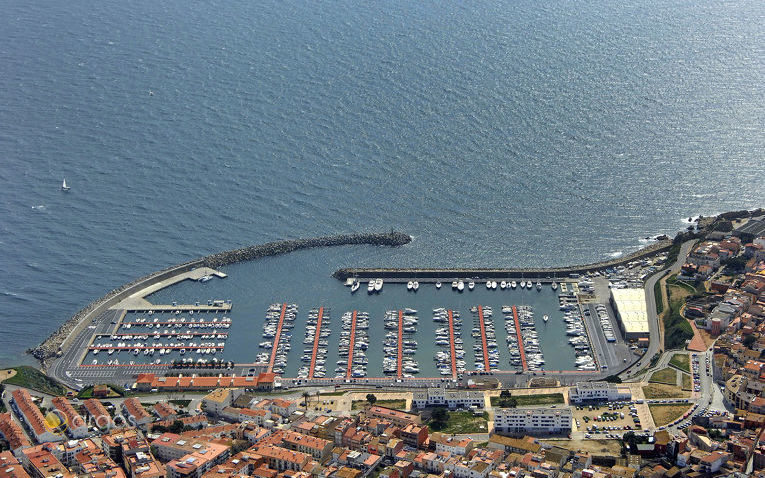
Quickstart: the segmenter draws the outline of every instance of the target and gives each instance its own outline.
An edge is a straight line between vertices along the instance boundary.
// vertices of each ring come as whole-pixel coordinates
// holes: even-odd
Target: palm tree
[[[311,395],[306,391],[304,391],[302,395],[304,400],[305,410],[307,413],[308,401],[308,397]]]

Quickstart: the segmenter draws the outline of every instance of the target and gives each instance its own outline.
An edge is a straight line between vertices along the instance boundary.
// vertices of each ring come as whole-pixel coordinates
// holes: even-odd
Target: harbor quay
[[[299,277],[286,288],[272,282],[245,296],[231,295],[241,277],[239,263],[272,256],[293,257],[285,253],[307,248],[350,244],[395,246],[405,244],[409,237],[396,232],[387,234],[329,236],[312,240],[284,241],[217,254],[155,273],[115,290],[77,314],[79,322],[70,324],[35,351],[49,374],[75,388],[106,381],[128,385],[141,372],[165,376],[192,375],[253,376],[272,373],[280,386],[344,386],[369,383],[399,387],[454,386],[464,386],[485,375],[507,386],[523,386],[535,377],[549,377],[561,384],[605,378],[622,372],[640,359],[644,348],[623,334],[605,279],[583,271],[595,270],[596,265],[542,269],[423,269],[345,268],[315,276]],[[602,272],[619,269],[651,272],[661,261],[669,241],[661,241],[623,258],[599,263]],[[229,265],[225,271],[211,267]]]

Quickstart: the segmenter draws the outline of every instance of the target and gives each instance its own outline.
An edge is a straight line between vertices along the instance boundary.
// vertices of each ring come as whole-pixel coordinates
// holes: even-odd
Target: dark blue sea
[[[288,286],[307,269],[323,276],[337,265],[520,266],[583,263],[626,253],[645,245],[645,237],[686,228],[688,217],[765,205],[765,3],[760,1],[712,2],[666,1],[270,1],[3,1],[0,7],[0,365],[32,361],[25,353],[85,304],[113,288],[152,271],[208,253],[278,239],[394,228],[414,235],[414,243],[400,249],[352,248],[298,255],[261,277],[256,266],[235,284],[245,294],[267,281]],[[72,191],[59,191],[64,177]]]

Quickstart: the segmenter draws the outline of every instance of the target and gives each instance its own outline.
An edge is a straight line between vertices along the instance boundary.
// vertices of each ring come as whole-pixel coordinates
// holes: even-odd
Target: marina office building
[[[619,325],[624,335],[626,341],[635,341],[642,338],[649,339],[649,328],[645,292],[643,288],[619,289],[615,288],[611,290],[611,304],[617,316]]]
[[[441,406],[446,405],[449,409],[474,407],[479,408],[484,408],[484,399],[483,392],[479,391],[463,390],[447,390],[443,388],[429,388],[426,390],[418,390],[414,391],[412,400],[415,408],[422,409],[429,406]]]
[[[569,388],[569,399],[570,403],[580,403],[588,401],[606,401],[631,400],[631,391],[627,388],[619,389],[615,384],[601,381],[599,382],[577,382],[575,386]]]
[[[566,434],[571,433],[572,413],[569,407],[565,406],[557,407],[552,406],[546,407],[500,408],[495,408],[494,432],[515,435],[536,435]]]

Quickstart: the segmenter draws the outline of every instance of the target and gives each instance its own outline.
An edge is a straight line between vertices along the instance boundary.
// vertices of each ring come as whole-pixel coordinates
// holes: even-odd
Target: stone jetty
[[[570,274],[591,272],[621,265],[659,253],[669,249],[673,244],[673,240],[661,240],[639,250],[621,257],[614,259],[590,264],[548,268],[345,268],[337,270],[332,276],[343,281],[352,277],[363,278],[404,279],[416,277],[420,282],[462,278],[499,279],[512,277],[535,278],[565,278]]]

